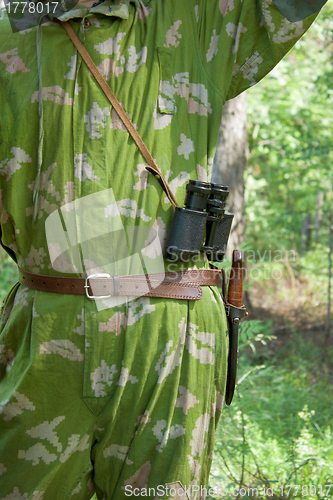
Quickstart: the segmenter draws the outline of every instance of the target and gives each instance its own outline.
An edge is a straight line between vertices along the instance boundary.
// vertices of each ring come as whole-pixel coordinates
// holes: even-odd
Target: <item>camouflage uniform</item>
[[[191,486],[207,486],[213,450],[214,434],[222,408],[226,374],[227,333],[225,315],[219,293],[214,287],[204,287],[202,300],[195,302],[142,297],[102,307],[84,297],[34,291],[16,283],[8,295],[3,306],[0,345],[0,500],[42,500],[89,499],[96,489],[99,499],[129,498],[131,492],[152,498],[205,498],[205,493],[183,491]],[[62,217],[72,210],[73,200],[90,199],[89,211],[74,223],[74,233],[84,229],[93,235],[95,226],[117,214],[124,228],[139,227],[158,235],[163,242],[174,211],[156,179],[147,172],[141,154],[79,56],[63,28],[54,20],[43,25],[36,39],[36,27],[13,34],[4,9],[0,13],[0,203],[2,242],[23,269],[40,274],[74,276],[104,270],[105,247],[112,254],[118,253],[109,234],[100,235],[103,248],[100,255],[90,240],[81,263],[75,264],[67,252],[57,251],[57,238],[47,246],[46,229],[48,217],[62,209]],[[316,12],[325,3],[278,0],[109,0],[90,9],[80,6],[63,14],[61,20],[74,19],[73,27],[134,123],[182,206],[186,184],[189,179],[209,181],[224,102],[250,87],[268,73],[312,23]],[[157,245],[146,258],[161,257],[161,248]],[[177,489],[166,494],[156,487],[169,484]],[[188,267],[206,267],[206,261],[188,262]]]

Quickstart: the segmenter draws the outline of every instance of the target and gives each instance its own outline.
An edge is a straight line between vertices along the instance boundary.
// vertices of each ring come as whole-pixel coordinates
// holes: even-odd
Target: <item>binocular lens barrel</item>
[[[207,201],[211,193],[211,185],[212,184],[200,181],[190,180],[186,187],[185,208],[192,210],[205,211],[207,205]]]
[[[228,186],[226,186],[214,183],[211,183],[211,198],[217,198],[225,202],[229,194]]]
[[[190,180],[186,187],[185,208],[177,207],[174,217],[167,239],[166,245],[167,249],[166,254],[166,258],[173,261],[182,260],[187,261],[189,256],[204,252],[211,261],[213,257],[217,260],[222,260],[224,255],[228,236],[226,228],[230,228],[231,224],[230,217],[227,217],[228,223],[223,223],[224,219],[226,200],[229,194],[228,187],[220,184],[201,182],[203,181]],[[206,231],[205,244],[203,245],[205,231]]]
[[[206,228],[206,236],[205,245],[203,249],[207,254],[213,251],[216,237],[217,230],[225,211],[226,202],[229,192],[227,186],[211,183],[211,194],[207,203],[207,211],[209,215],[208,218]]]
[[[215,262],[222,262],[224,258],[231,229],[232,221],[234,216],[231,212],[225,211],[223,216],[215,226],[215,237],[213,245],[209,246],[205,244],[204,249],[207,256],[208,260]],[[207,226],[211,223],[207,221]],[[205,231],[208,232],[208,226]]]
[[[191,210],[186,208],[176,207],[176,209],[170,230],[167,238],[166,247],[166,259],[173,261],[188,261],[189,255],[198,255],[200,252],[207,219],[208,212]]]

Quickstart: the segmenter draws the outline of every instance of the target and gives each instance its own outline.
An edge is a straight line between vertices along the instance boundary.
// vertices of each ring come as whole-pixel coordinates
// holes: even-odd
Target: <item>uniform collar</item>
[[[140,3],[139,0],[106,0],[97,6],[88,8],[72,0],[62,0],[61,4],[62,6],[62,12],[52,17],[56,18],[62,21],[66,21],[73,18],[82,18],[90,14],[103,14],[107,16],[114,16],[123,19],[128,19],[129,15],[129,4],[133,4],[137,12],[140,7]],[[144,5],[148,4],[151,0],[141,0]]]
[[[8,14],[9,19],[13,32],[24,31],[38,25],[42,24],[44,20],[51,19],[57,19],[64,21],[75,18],[83,18],[91,14],[102,14],[108,16],[114,16],[123,19],[129,19],[130,5],[131,3],[137,12],[142,6],[150,3],[150,0],[108,0],[93,7],[88,8],[81,5],[75,0],[60,0],[57,4],[55,13],[47,12],[47,17],[45,12],[28,15],[24,12],[24,3],[19,2],[16,10]]]

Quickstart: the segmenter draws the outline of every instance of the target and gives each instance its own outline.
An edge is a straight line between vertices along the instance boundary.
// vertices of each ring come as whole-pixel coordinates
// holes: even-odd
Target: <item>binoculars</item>
[[[208,183],[200,181],[190,180],[186,187],[185,207],[176,207],[176,209],[166,243],[166,259],[173,261],[182,261],[187,262],[190,257],[204,251],[209,261],[221,262],[224,257],[232,223],[233,214],[225,210],[226,202],[229,192],[227,186],[213,183]]]

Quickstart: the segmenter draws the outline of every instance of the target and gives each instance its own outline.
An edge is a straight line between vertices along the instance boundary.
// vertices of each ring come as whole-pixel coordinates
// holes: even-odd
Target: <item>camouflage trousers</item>
[[[73,298],[54,293],[54,310],[50,311],[43,301],[44,294],[15,285],[9,294],[3,307],[0,340],[0,500],[77,500],[90,499],[95,491],[100,500],[146,497],[156,500],[174,498],[197,500],[205,498],[213,451],[215,431],[222,408],[226,377],[227,331],[225,314],[217,289],[205,287],[202,300],[195,302],[141,298],[109,311],[95,312],[93,303],[82,297]],[[95,318],[97,328],[91,328],[90,318]]]

